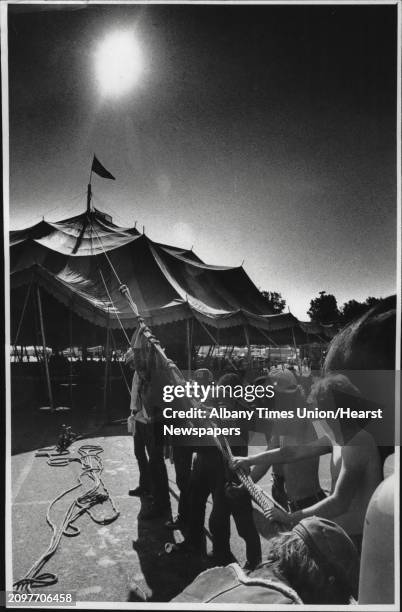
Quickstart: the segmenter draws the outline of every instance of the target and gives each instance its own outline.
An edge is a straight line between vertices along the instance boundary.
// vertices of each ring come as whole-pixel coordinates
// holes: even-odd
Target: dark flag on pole
[[[115,178],[99,161],[95,155],[94,156],[91,171],[94,172],[103,178],[115,180]]]

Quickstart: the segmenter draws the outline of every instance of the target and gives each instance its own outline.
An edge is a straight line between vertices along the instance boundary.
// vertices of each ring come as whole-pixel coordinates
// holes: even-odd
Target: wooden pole
[[[190,380],[191,371],[192,367],[192,345],[191,341],[190,324],[190,319],[186,319],[186,333],[187,355],[187,371],[188,369],[187,379]]]
[[[34,351],[36,359],[37,359],[37,363],[40,363],[41,362],[40,355],[38,352],[36,344],[35,344],[33,348],[34,348]]]
[[[248,359],[249,359],[251,352],[250,340],[248,331],[247,324],[245,324],[244,327],[244,331],[246,343],[248,353],[247,354]]]
[[[211,358],[212,354],[215,344],[211,345],[209,345],[208,351],[206,357],[206,361]]]
[[[20,319],[15,338],[13,344],[17,345],[21,328],[29,299],[32,285],[32,281],[31,279],[25,298],[21,315]]]
[[[51,385],[47,354],[46,349],[46,343],[43,316],[41,299],[39,286],[36,287],[37,293],[37,299],[39,315],[41,334],[42,338],[43,352],[43,357],[44,361],[46,378],[48,390],[50,408],[54,411],[54,403]]]
[[[69,336],[70,350],[69,373],[69,385],[70,407],[72,410],[73,406],[73,386],[72,388],[73,380],[73,340],[72,336],[73,330],[72,314],[73,316],[72,307],[72,302],[70,303],[69,318]]]
[[[301,376],[302,373],[301,368],[301,361],[299,357],[298,358],[297,346],[295,336],[294,329],[292,326],[292,332],[293,340],[296,356],[296,362],[298,363],[299,369],[299,375]]]
[[[103,407],[103,411],[105,418],[109,417],[108,412],[108,390],[109,376],[110,354],[110,315],[108,310],[107,322],[106,341],[106,358],[104,374],[104,386]]]
[[[247,367],[248,371],[247,374],[247,378],[249,377],[252,369],[252,362],[251,349],[249,333],[247,324],[244,325],[244,330],[247,348]]]

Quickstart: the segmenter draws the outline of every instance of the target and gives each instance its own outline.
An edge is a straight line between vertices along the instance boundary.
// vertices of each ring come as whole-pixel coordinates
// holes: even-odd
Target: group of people
[[[140,475],[138,486],[128,492],[133,496],[148,496],[151,503],[142,514],[143,520],[163,519],[168,530],[180,529],[185,539],[178,548],[185,553],[206,555],[205,521],[207,500],[212,496],[212,509],[208,520],[212,543],[211,562],[220,569],[235,598],[223,601],[239,602],[239,590],[253,586],[257,590],[251,603],[263,603],[271,599],[259,599],[259,589],[270,591],[275,603],[313,603],[344,604],[357,597],[359,568],[364,522],[369,501],[382,479],[382,464],[375,440],[358,419],[282,419],[245,421],[239,419],[240,437],[229,441],[231,452],[229,462],[212,439],[167,440],[164,436],[162,410],[150,417],[142,400],[146,391],[146,372],[135,369],[130,423]],[[253,407],[271,408],[284,413],[309,405],[327,411],[346,404],[357,409],[365,403],[360,391],[344,374],[331,373],[313,381],[310,389],[299,380],[296,372],[276,366],[253,383],[272,385],[275,396],[254,401]],[[276,526],[277,535],[270,540],[269,557],[262,559],[260,536],[254,521],[251,495],[239,477],[240,471],[257,483],[272,469],[272,503],[264,512],[266,519]],[[172,517],[166,466],[167,444],[175,466],[177,486],[180,492],[177,517]],[[245,545],[246,562],[242,569],[236,565],[230,547],[231,516]],[[246,372],[228,371],[216,381],[227,388],[246,384]],[[321,455],[329,455],[331,485],[327,492],[321,487],[319,469]],[[234,411],[243,407],[244,400],[226,397],[211,400],[210,405],[224,405]],[[266,451],[253,453],[253,430],[265,435]],[[194,372],[194,380],[205,385],[212,382],[213,376],[208,369]],[[195,593],[191,586],[174,601],[190,602]],[[204,573],[196,580],[205,582],[207,594],[210,580]]]

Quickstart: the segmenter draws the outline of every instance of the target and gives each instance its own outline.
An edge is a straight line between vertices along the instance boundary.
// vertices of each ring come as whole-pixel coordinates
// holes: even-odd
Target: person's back
[[[347,534],[336,523],[315,516],[302,521],[290,531],[282,533],[270,540],[267,558],[257,568],[246,575],[235,562],[227,567],[215,567],[201,574],[179,595],[171,601],[176,603],[253,604],[267,605],[294,604],[335,604],[342,605],[350,603],[352,599],[357,597],[359,568],[357,551]]]
[[[171,601],[175,603],[190,604],[198,603],[225,604],[239,604],[243,603],[265,605],[277,605],[304,604],[298,595],[283,579],[279,580],[269,568],[253,572],[251,576],[247,576],[237,564],[233,563],[227,566],[211,568],[202,573],[181,593]]]
[[[354,464],[356,476],[354,480],[354,494],[347,511],[336,517],[337,522],[349,535],[361,538],[363,531],[365,515],[370,500],[375,490],[382,480],[381,463],[378,448],[371,434],[363,430],[359,430],[345,446],[334,445],[331,460],[331,471],[332,485],[331,492],[335,490],[336,483],[345,464]]]

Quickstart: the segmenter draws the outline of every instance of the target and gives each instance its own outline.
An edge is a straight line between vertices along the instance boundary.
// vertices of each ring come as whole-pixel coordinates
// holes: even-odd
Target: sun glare
[[[117,96],[127,93],[135,83],[140,75],[142,66],[141,55],[138,44],[132,32],[124,32],[121,31],[108,34],[99,46],[96,55],[96,73],[101,92],[107,96]]]

